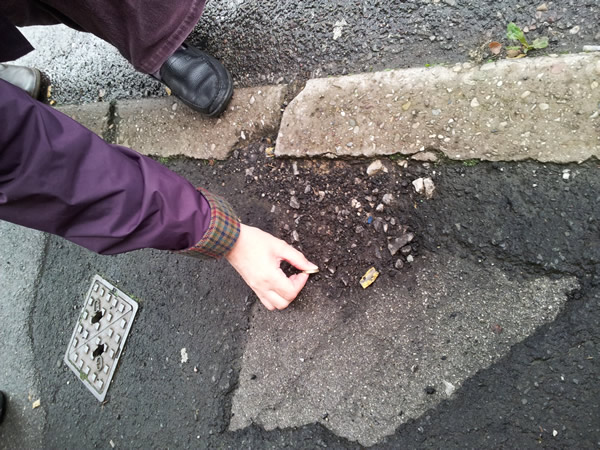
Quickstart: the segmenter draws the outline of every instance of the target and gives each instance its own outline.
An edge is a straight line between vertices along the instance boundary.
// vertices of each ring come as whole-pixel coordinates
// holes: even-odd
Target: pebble
[[[255,97],[253,96],[252,95],[249,101],[249,104],[252,105],[255,103]]]
[[[381,230],[382,220],[381,218],[375,218],[373,222],[373,226],[376,231],[380,231]]]
[[[574,35],[575,34],[579,33],[579,32],[581,28],[579,25],[577,25],[575,26],[569,30],[569,33]]]
[[[418,178],[412,182],[414,188],[416,192],[420,194],[424,194],[428,199],[432,198],[433,194],[435,190],[435,186],[431,178]]]
[[[377,213],[378,212],[382,212],[384,209],[384,205],[382,204],[378,204],[376,208]]]
[[[294,208],[295,209],[299,209],[300,207],[300,205],[296,197],[294,196],[292,196],[290,200],[290,207]]]
[[[406,259],[408,263],[412,263],[414,261],[414,257],[412,255],[408,255]]]
[[[552,432],[553,437],[556,437],[558,435],[558,431],[554,429]]]
[[[359,209],[361,207],[361,203],[357,200],[356,199],[352,199],[351,202],[351,206],[356,209]]]
[[[445,392],[447,396],[450,396],[455,392],[456,388],[453,384],[444,380],[443,379],[443,383],[445,387]]]
[[[476,107],[480,106],[480,104],[477,98],[476,97],[472,99],[470,103],[471,107]]]
[[[310,185],[307,185],[305,188],[304,193],[306,194],[310,193],[312,189]]]
[[[526,91],[522,93],[521,96],[522,99],[527,98],[531,93],[530,91]]]
[[[388,193],[383,196],[382,201],[385,205],[390,206],[392,203],[394,198],[392,194],[390,193]]]
[[[399,270],[403,268],[404,266],[404,261],[402,259],[398,259],[395,263],[394,267]]]
[[[400,250],[402,254],[406,256],[407,255],[411,253],[412,249],[413,248],[409,245],[402,247]]]
[[[543,111],[544,111],[549,109],[549,105],[545,103],[541,103],[540,105],[539,103],[539,108]]]
[[[548,9],[548,7],[546,3],[544,3],[540,5],[535,9],[538,11],[547,11]]]
[[[297,164],[295,161],[292,166],[293,172],[294,175],[297,176],[299,175],[299,171],[297,165]]]
[[[299,240],[299,235],[297,231],[298,230],[294,230],[292,233],[292,237],[294,241],[294,242],[298,242]]]
[[[368,176],[372,176],[377,174],[383,171],[387,173],[387,169],[380,160],[376,160],[369,165],[366,171]]]
[[[388,249],[390,252],[391,256],[393,256],[403,247],[404,247],[414,239],[414,233],[407,233],[399,237],[388,243]]]
[[[432,114],[435,116],[437,116],[441,114],[441,110],[439,109],[434,109],[433,111],[432,109]]]
[[[411,159],[418,161],[425,162],[436,162],[438,159],[436,153],[432,152],[420,152],[411,156]]]

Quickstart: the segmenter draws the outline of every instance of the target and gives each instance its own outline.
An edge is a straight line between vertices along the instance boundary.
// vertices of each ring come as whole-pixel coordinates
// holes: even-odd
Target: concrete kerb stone
[[[79,105],[63,105],[56,108],[63,113],[72,118],[99,136],[103,136],[109,125],[108,123],[110,103],[90,103]]]
[[[433,150],[442,152],[451,159],[514,160],[532,159],[544,162],[581,162],[591,157],[600,158],[600,54],[577,54],[512,60],[503,60],[474,67],[469,62],[450,67],[415,68],[333,78],[309,80],[305,88],[289,105],[283,115],[275,152],[279,156],[369,157],[390,154],[416,155]]]
[[[225,159],[238,143],[251,140],[276,132],[281,118],[281,111],[287,87],[282,85],[236,90],[233,98],[226,112],[218,118],[212,119],[205,118],[181,103],[175,97],[119,102],[117,111],[118,133],[116,143],[130,147],[141,153],[162,156],[184,155],[189,157],[203,159]]]
[[[109,103],[92,103],[81,105],[63,105],[56,109],[68,115],[101,137],[111,136],[114,143],[130,147],[143,154],[161,156],[165,157],[179,155],[200,159],[225,159],[238,143],[275,133],[279,127],[287,85],[276,85],[236,90],[227,111],[218,118],[211,119],[202,116],[181,103],[174,97],[120,101],[116,102],[115,113],[112,118]],[[108,128],[116,127],[115,131]]]

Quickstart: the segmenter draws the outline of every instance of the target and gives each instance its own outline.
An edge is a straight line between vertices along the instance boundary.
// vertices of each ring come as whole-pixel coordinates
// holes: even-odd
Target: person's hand
[[[285,309],[296,297],[307,281],[309,275],[301,273],[287,277],[280,267],[280,263],[284,260],[300,270],[307,270],[316,269],[317,266],[309,262],[302,253],[292,247],[285,242],[259,229],[241,224],[240,234],[232,249],[225,257],[248,285],[256,294],[265,307],[270,310],[279,309]]]

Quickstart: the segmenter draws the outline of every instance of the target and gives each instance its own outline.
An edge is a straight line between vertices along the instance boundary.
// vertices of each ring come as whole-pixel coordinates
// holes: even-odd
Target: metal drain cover
[[[98,400],[103,401],[106,395],[124,345],[139,305],[124,293],[96,274],[85,299],[85,303],[74,330],[64,359],[66,363]]]

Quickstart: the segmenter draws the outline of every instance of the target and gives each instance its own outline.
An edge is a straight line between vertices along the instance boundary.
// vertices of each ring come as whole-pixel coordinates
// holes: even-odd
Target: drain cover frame
[[[78,318],[64,358],[65,363],[78,377],[99,401],[104,401],[136,314],[138,309],[138,303],[99,275],[95,275],[86,295],[84,305]]]

